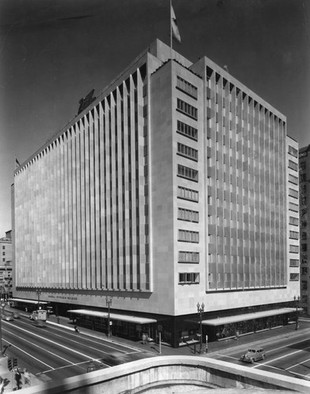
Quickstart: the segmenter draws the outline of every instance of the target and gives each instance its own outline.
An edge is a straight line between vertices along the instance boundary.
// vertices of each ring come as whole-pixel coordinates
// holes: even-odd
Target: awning
[[[8,302],[23,302],[29,304],[38,304],[38,303],[42,304],[46,304],[48,303],[44,301],[24,299],[16,298],[9,298]]]
[[[115,320],[133,323],[140,324],[145,324],[156,323],[157,321],[156,319],[152,319],[144,317],[141,317],[129,315],[124,315],[112,313],[110,313],[110,318],[111,320]],[[108,319],[108,312],[92,311],[94,310],[77,309],[79,310],[69,310],[66,312],[81,315],[97,317]]]
[[[267,317],[296,312],[296,308],[282,308],[280,309],[270,310],[251,313],[237,315],[224,317],[214,318],[216,319],[203,320],[202,323],[203,325],[214,326],[218,326],[233,323],[244,321],[257,319]]]

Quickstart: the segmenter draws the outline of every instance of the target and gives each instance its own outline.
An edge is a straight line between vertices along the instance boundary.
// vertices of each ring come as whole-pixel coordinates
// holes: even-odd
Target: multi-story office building
[[[301,276],[300,280],[301,286],[301,306],[308,315],[310,311],[310,298],[309,294],[310,288],[309,274],[310,270],[309,264],[310,260],[309,258],[310,244],[310,211],[309,207],[310,201],[310,144],[308,146],[300,149],[299,154],[299,168],[300,174],[299,178],[300,182],[300,229],[301,237],[300,246]]]
[[[6,298],[12,295],[12,246],[11,231],[7,231],[5,237],[0,238],[0,249],[1,253],[0,272],[0,295],[1,299]]]
[[[36,290],[40,288],[41,298],[53,302],[58,309],[71,310],[81,324],[85,323],[82,312],[77,313],[76,308],[97,309],[93,323],[103,330],[107,309],[114,324],[112,330],[117,335],[138,336],[145,330],[154,338],[161,329],[163,340],[176,346],[196,337],[200,315],[204,333],[213,339],[286,323],[295,309],[289,307],[300,288],[295,266],[291,266],[288,248],[290,244],[287,222],[290,197],[298,206],[298,184],[288,188],[289,162],[286,117],[205,56],[194,64],[157,40],[126,69],[85,109],[15,171],[15,201],[14,206],[16,267],[15,296],[36,299]],[[199,315],[197,307],[198,303],[204,307]]]

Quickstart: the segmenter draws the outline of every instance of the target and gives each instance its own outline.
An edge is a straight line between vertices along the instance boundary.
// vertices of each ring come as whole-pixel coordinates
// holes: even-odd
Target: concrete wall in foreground
[[[261,388],[266,389],[291,390],[306,393],[310,393],[310,382],[264,371],[255,370],[247,366],[233,365],[229,363],[204,357],[186,356],[165,356],[135,361],[104,370],[96,371],[63,380],[60,384],[43,384],[23,390],[25,394],[57,394],[61,393],[80,394],[97,394],[101,393],[118,394],[155,394],[165,394],[176,390],[179,385],[200,388],[228,388],[235,389],[234,394],[240,390]]]

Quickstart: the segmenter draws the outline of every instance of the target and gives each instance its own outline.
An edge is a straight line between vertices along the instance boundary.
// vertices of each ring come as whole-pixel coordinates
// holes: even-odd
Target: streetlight
[[[202,313],[204,312],[204,308],[205,306],[203,302],[201,305],[198,303],[197,304],[197,310],[200,316],[200,355],[202,352]]]
[[[42,289],[38,288],[36,290],[38,297],[38,309],[40,309],[40,298],[41,290]]]
[[[295,330],[298,330],[298,323],[299,317],[298,310],[300,297],[298,296],[294,296],[294,299],[296,307],[296,323]]]
[[[106,303],[108,307],[108,337],[112,336],[111,335],[110,324],[111,324],[110,319],[110,307],[112,303],[112,298],[107,296],[106,299]]]

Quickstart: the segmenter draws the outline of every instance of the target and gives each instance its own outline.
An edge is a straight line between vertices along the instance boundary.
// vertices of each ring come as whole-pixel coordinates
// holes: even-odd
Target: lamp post
[[[36,290],[38,298],[38,309],[40,309],[40,298],[41,290],[42,289],[38,288]]]
[[[111,335],[110,324],[111,324],[110,319],[110,307],[112,303],[112,298],[107,296],[106,299],[106,303],[108,307],[108,337],[112,336]]]
[[[198,303],[197,304],[197,310],[199,314],[200,318],[200,351],[200,355],[202,352],[202,313],[204,312],[204,308],[205,306],[203,302],[201,305]]]
[[[295,330],[298,330],[298,325],[299,315],[298,310],[300,297],[298,296],[294,296],[294,299],[296,307],[296,323]]]

